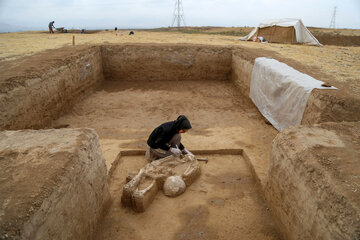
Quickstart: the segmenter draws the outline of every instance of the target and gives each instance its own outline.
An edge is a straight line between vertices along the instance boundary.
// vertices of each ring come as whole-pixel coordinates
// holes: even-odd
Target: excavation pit
[[[115,239],[115,235],[137,239],[146,234],[159,238],[193,239],[207,235],[209,239],[225,238],[276,239],[280,236],[260,196],[267,180],[271,143],[278,132],[266,122],[248,97],[252,68],[255,58],[263,56],[264,52],[255,52],[248,49],[219,46],[177,45],[131,45],[86,46],[60,49],[26,58],[21,61],[22,67],[19,71],[18,63],[8,63],[7,71],[1,76],[0,113],[0,129],[5,130],[56,128],[93,128],[97,133],[108,171],[112,174],[109,183],[113,202],[108,213],[98,227],[103,225],[96,235],[104,239]],[[153,129],[164,122],[174,120],[180,114],[187,115],[194,129],[183,135],[182,143],[190,150],[201,149],[205,150],[235,148],[244,149],[244,156],[232,156],[230,152],[223,152],[221,156],[214,156],[207,165],[202,164],[203,175],[182,195],[170,200],[159,193],[147,212],[136,214],[120,207],[121,186],[129,170],[137,170],[145,165],[145,158],[140,156],[122,156],[120,162],[114,162],[120,150],[136,153],[145,149],[147,138]],[[345,98],[340,94],[329,91],[314,91],[310,97],[304,114],[303,123],[312,124],[325,121],[359,121],[359,111],[355,111],[357,99]],[[245,187],[237,183],[237,178],[249,180]],[[213,193],[203,193],[201,188],[212,188]],[[199,203],[191,203],[192,195],[199,198]],[[226,180],[226,171],[235,178]],[[167,223],[175,225],[169,232]],[[186,208],[181,207],[181,199],[185,201]],[[252,222],[244,222],[251,215]],[[174,212],[161,210],[162,206]],[[163,226],[153,219],[162,220]],[[234,223],[242,223],[239,229]],[[98,206],[96,211],[100,210],[105,206]],[[236,193],[234,197],[230,197],[232,191]],[[224,176],[225,182],[218,183]],[[258,184],[260,192],[254,187]],[[224,215],[221,208],[226,208]],[[123,222],[123,215],[128,221]]]
[[[136,214],[131,210],[120,205],[121,191],[128,172],[135,171],[141,168],[147,163],[143,156],[122,156],[115,167],[109,182],[110,193],[114,202],[98,229],[95,239],[141,239],[145,236],[149,239],[275,239],[281,238],[276,227],[244,159],[241,155],[211,154],[197,155],[197,157],[209,157],[209,163],[200,163],[202,172],[200,177],[181,195],[175,198],[170,198],[159,192],[150,206],[145,212]]]

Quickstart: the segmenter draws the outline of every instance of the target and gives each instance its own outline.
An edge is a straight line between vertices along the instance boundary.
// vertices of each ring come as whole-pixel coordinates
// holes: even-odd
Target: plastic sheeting
[[[250,97],[261,113],[276,129],[280,131],[289,127],[292,126],[300,125],[304,113],[308,98],[314,88],[321,89],[338,89],[334,87],[322,87],[323,82],[315,79],[308,75],[302,73],[289,66],[274,59],[270,59],[261,57],[255,59],[250,86]]]
[[[304,25],[301,19],[283,18],[285,19],[275,19],[267,20],[263,22],[260,23],[259,26],[255,28],[246,36],[239,38],[239,40],[247,41],[252,39],[256,34],[257,33],[259,28],[272,27],[272,26],[289,27],[294,27],[297,42],[309,45],[323,46],[319,42]]]

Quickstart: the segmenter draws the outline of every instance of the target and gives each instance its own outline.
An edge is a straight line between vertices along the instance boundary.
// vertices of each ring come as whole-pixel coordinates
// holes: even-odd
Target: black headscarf
[[[175,126],[174,124],[176,130],[178,131],[181,130],[187,129],[191,129],[192,127],[189,120],[184,115],[180,115],[174,122]]]

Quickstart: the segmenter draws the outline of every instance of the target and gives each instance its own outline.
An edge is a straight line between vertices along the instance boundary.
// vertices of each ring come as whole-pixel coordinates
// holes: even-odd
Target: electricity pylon
[[[333,13],[329,27],[330,28],[335,28],[335,24],[336,14],[337,7],[335,5]]]
[[[174,11],[172,25],[171,25],[173,28],[176,22],[179,32],[182,22],[184,27],[186,26],[185,21],[184,12],[181,0],[175,0],[175,7]]]

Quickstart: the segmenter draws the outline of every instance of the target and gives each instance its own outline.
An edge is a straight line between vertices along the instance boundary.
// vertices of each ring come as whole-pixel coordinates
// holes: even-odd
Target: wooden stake
[[[75,36],[73,35],[72,41],[72,45],[75,46]]]

